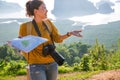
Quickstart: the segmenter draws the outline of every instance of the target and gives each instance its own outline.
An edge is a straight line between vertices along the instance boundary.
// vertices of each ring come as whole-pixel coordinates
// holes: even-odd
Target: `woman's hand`
[[[7,41],[7,45],[10,46],[11,46],[11,41]]]
[[[67,32],[68,33],[60,36],[61,38],[61,40],[63,40],[73,35],[74,36],[78,37],[82,37],[83,36],[79,33],[83,31],[82,30],[73,30],[75,31]]]
[[[81,37],[83,36],[79,33],[83,31],[82,30],[75,30],[71,32],[71,35],[79,37]]]

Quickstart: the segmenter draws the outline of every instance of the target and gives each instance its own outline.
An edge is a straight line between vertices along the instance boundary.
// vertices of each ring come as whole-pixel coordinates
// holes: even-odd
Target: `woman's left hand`
[[[79,37],[81,37],[83,36],[79,33],[83,31],[81,30],[75,30],[71,32],[71,36],[72,35]]]

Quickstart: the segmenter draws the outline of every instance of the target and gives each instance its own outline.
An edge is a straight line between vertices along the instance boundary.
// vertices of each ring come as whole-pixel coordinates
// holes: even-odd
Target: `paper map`
[[[14,47],[27,53],[34,49],[35,48],[39,45],[47,41],[47,39],[45,38],[40,37],[36,36],[29,35],[21,38],[16,38],[11,41],[11,45]]]

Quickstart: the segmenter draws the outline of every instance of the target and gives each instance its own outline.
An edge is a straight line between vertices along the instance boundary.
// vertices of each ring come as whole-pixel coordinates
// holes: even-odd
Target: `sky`
[[[107,0],[105,1],[110,1],[114,3],[115,5],[111,8],[114,8],[115,11],[113,13],[109,14],[103,14],[97,13],[92,15],[82,16],[78,17],[78,16],[70,18],[70,20],[72,20],[76,22],[76,23],[73,24],[73,26],[76,26],[78,21],[79,22],[85,23],[85,25],[83,26],[92,25],[106,24],[110,22],[119,21],[120,19],[120,9],[119,11],[120,8],[120,2],[119,3],[116,1],[120,1],[118,0]],[[96,4],[98,2],[103,0],[88,0],[92,2],[93,2],[96,7],[97,7]]]
[[[51,1],[47,0],[44,0],[45,3],[48,10],[48,16],[49,18],[53,18],[54,19],[55,18],[53,14],[51,14],[51,10],[55,9],[54,8],[54,0],[49,0]],[[9,2],[18,3],[21,7],[25,9],[25,5],[27,1],[30,1],[28,0],[3,0]],[[20,15],[20,16],[25,17],[25,10],[22,10],[21,12],[17,12],[21,14]],[[16,12],[15,14],[10,14],[12,15],[16,16],[14,15],[18,13]],[[19,15],[16,15],[17,16]]]
[[[4,0],[4,1],[17,3],[22,7],[24,8],[25,7],[25,3],[30,0]],[[54,0],[48,1],[50,0],[44,0],[44,1],[46,5],[46,6],[50,6],[47,8],[52,9],[54,7],[53,3],[54,5]]]
[[[116,21],[120,20],[120,9],[119,11],[120,7],[120,3],[115,2],[118,1],[120,1],[120,0],[103,0],[106,1],[110,1],[116,4],[113,6],[113,7],[115,11],[114,13],[108,14],[102,14],[98,13],[91,15],[77,17],[79,16],[76,16],[69,19],[77,22],[87,23],[84,25],[92,25],[107,24],[109,22]],[[54,19],[55,19],[55,17],[52,13],[51,15],[51,10],[55,9],[54,8],[54,0],[44,0],[45,3],[48,10],[48,17]],[[6,0],[4,1],[17,3],[23,8],[25,8],[25,3],[29,0]],[[17,13],[12,14],[9,15],[11,16],[15,16],[15,15],[16,14],[17,14],[16,17],[17,15],[18,16],[19,13],[19,16],[23,17],[25,17],[25,10],[21,10],[23,11]],[[104,1],[102,0],[88,0],[93,3],[94,3],[94,6],[96,6],[96,3],[100,1]],[[74,25],[76,25],[75,23]]]

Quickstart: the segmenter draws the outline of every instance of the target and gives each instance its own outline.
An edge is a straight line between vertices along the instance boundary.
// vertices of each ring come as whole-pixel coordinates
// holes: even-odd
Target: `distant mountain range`
[[[114,21],[116,22],[111,22],[107,24],[95,25],[89,25],[85,27],[85,31],[84,29],[82,33],[81,33],[83,36],[83,38],[73,37],[71,37],[64,41],[66,43],[76,42],[78,41],[82,42],[86,44],[92,45],[95,44],[96,39],[98,39],[98,40],[100,44],[104,44],[105,46],[105,47],[109,48],[118,46],[118,39],[120,39],[120,28],[119,30],[120,26],[120,21]],[[55,24],[61,33],[64,34],[69,31],[76,30],[82,29],[80,28],[82,27],[81,23],[76,23],[79,24],[74,26],[73,24],[75,23],[73,21],[67,20],[59,20],[55,22]]]
[[[65,40],[66,41],[62,42],[67,44],[79,41],[86,44],[92,45],[94,44],[96,39],[98,39],[99,40],[100,44],[104,44],[107,48],[109,48],[113,46],[115,46],[116,47],[118,43],[118,39],[120,39],[120,21],[115,21],[117,22],[111,22],[107,24],[95,25],[90,25],[86,26],[84,31],[81,33],[83,36],[83,38],[73,37],[71,37]],[[5,41],[12,40],[14,37],[15,39],[18,35],[19,29],[20,24],[18,23],[22,23],[26,21],[29,21],[29,19],[0,19],[0,45],[4,44],[7,42]],[[76,25],[72,25],[76,22],[69,20],[58,20],[54,22],[56,26],[61,34],[65,34],[69,31],[81,29],[82,25],[81,23],[77,23]]]
[[[21,6],[20,5],[16,3],[12,3],[1,0],[0,1],[0,14],[7,14],[16,12],[22,10]]]
[[[87,0],[55,0],[54,9],[52,12],[57,18],[66,18],[76,16],[81,16],[93,14],[97,13],[108,14],[114,12],[114,8],[113,10],[112,7],[114,4],[113,3],[106,0],[107,1],[101,1],[97,3],[97,7],[95,6],[94,5],[94,4]]]

